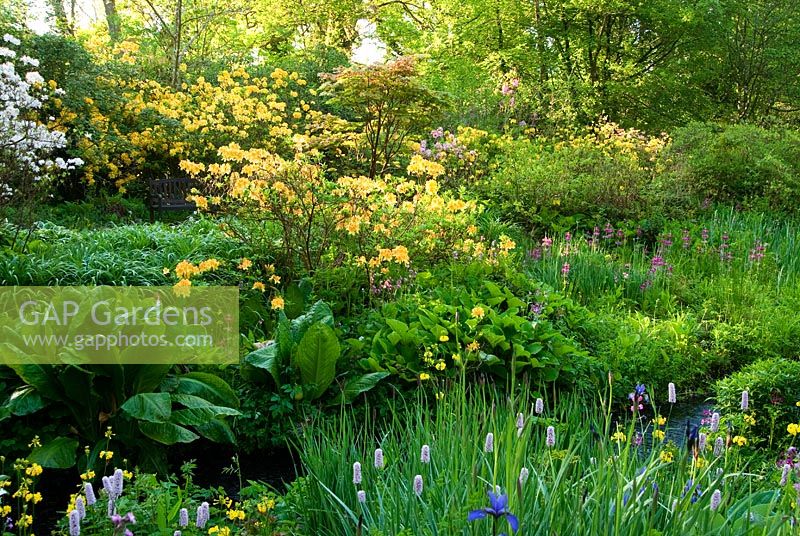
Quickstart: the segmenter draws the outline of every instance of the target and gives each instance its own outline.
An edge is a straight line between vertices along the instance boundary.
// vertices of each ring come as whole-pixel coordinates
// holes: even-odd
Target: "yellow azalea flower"
[[[237,267],[241,270],[248,270],[252,265],[252,261],[247,258],[243,258]]]
[[[81,474],[80,477],[83,480],[90,480],[94,478],[95,478],[95,473],[93,470],[89,470],[86,472]]]
[[[277,275],[274,274],[270,276],[269,281],[273,283],[274,284],[279,284],[281,280],[281,277]]]
[[[800,425],[799,425],[795,423],[790,423],[787,427],[787,431],[790,435],[795,436],[800,432]]]
[[[674,456],[672,452],[668,451],[662,451],[659,456],[659,457],[662,462],[669,463],[673,461],[674,460]]]
[[[423,381],[430,379],[430,375],[427,373],[424,372],[419,374],[419,379]]]
[[[739,446],[743,446],[747,444],[747,440],[745,437],[741,436],[735,436],[732,440],[734,444],[738,445]]]
[[[625,442],[626,440],[626,435],[621,431],[617,431],[611,436],[611,440],[619,442]]]
[[[479,306],[475,306],[477,307],[472,308],[471,313],[472,317],[475,318],[481,319],[485,316],[485,312],[483,308]]]
[[[215,270],[220,267],[220,262],[216,259],[212,258],[201,262],[198,266],[199,272],[211,271]]]
[[[189,279],[182,279],[176,283],[173,287],[173,289],[176,295],[185,297],[188,296],[190,292],[190,288],[192,284]]]
[[[25,472],[28,476],[35,477],[41,475],[43,470],[41,465],[34,463],[31,466],[26,468]]]
[[[284,309],[285,303],[284,299],[280,296],[273,298],[271,301],[271,308],[274,310],[280,310]]]
[[[441,361],[435,365],[436,370],[442,371],[446,369],[446,365],[445,362]]]
[[[652,435],[654,439],[659,440],[663,440],[665,436],[665,432],[662,430],[654,430]]]
[[[200,269],[192,263],[185,260],[179,263],[175,268],[175,272],[176,276],[182,279],[189,279],[193,276],[199,273]]]
[[[253,284],[252,289],[254,290],[258,290],[262,292],[265,292],[266,288],[265,284],[262,282],[258,281]]]
[[[439,337],[439,341],[441,342],[445,342],[449,341],[449,336],[445,334]]]

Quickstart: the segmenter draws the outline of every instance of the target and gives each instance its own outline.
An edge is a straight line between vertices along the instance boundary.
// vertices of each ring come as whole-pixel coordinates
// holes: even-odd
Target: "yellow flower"
[[[449,341],[449,339],[448,335],[444,334],[440,336],[439,339],[440,342],[445,342]]]
[[[665,417],[659,415],[659,416],[656,417],[656,421],[659,426],[664,426],[662,425],[666,424],[666,418],[663,418]]]
[[[170,269],[166,267],[165,266],[162,270],[162,274],[164,275],[168,275],[170,273]]]
[[[665,436],[665,432],[662,430],[654,430],[652,436],[657,440],[663,440]]]
[[[192,284],[189,279],[182,279],[176,283],[173,287],[174,291],[176,295],[185,297],[189,295],[190,291],[190,288]]]
[[[35,435],[34,437],[28,445],[29,448],[41,447],[41,444],[40,439],[38,435]]]
[[[483,308],[479,306],[475,306],[477,307],[472,308],[471,313],[472,317],[475,318],[482,318],[485,316],[485,312]]]
[[[790,435],[795,436],[800,432],[800,425],[799,425],[795,423],[790,423],[787,427],[787,431]]]
[[[280,296],[273,298],[271,301],[271,308],[274,310],[280,310],[284,309],[285,303],[284,299]]]
[[[216,259],[212,258],[201,262],[198,267],[199,272],[211,271],[215,270],[220,267],[220,262]]]
[[[444,397],[445,396],[443,392],[440,391],[435,394],[436,400],[442,400]]]
[[[745,437],[741,436],[735,436],[732,440],[734,444],[738,445],[739,446],[743,446],[747,444],[747,440]]]
[[[423,381],[430,379],[430,375],[427,373],[424,372],[419,374],[419,378],[422,382]]]
[[[800,401],[797,401],[795,405],[798,407],[800,407]]]
[[[252,287],[253,290],[258,290],[262,292],[265,292],[266,288],[264,283],[259,281],[260,282],[255,282]]]
[[[24,498],[26,502],[34,502],[32,503],[37,504],[42,501],[42,496],[40,492],[33,493],[29,492],[27,493],[26,493]]]
[[[93,470],[89,470],[79,476],[81,477],[80,478],[85,481],[86,480],[90,480],[94,478],[95,478],[95,473]]]
[[[756,420],[753,414],[747,415],[748,414],[744,415],[744,420],[747,424],[751,425],[755,425],[756,424]]]
[[[198,267],[187,261],[182,261],[176,266],[175,271],[176,276],[182,279],[189,279],[200,271]]]
[[[41,468],[43,467],[36,463],[33,463],[30,467],[26,468],[25,472],[28,476],[35,477],[42,474],[43,469]]]
[[[270,276],[269,281],[273,283],[274,284],[279,284],[281,280],[281,277],[275,274],[274,274]]]
[[[480,344],[476,341],[474,341],[469,344],[466,347],[468,351],[472,352],[476,351],[480,348]]]
[[[702,468],[706,466],[707,464],[706,460],[702,457],[698,457],[694,459],[695,466],[698,468]]]
[[[17,522],[17,526],[21,528],[25,528],[31,525],[33,520],[32,516],[30,515],[22,514]]]
[[[674,460],[674,456],[672,452],[668,451],[662,451],[659,456],[661,461],[666,463],[670,463]]]
[[[243,258],[238,266],[239,269],[244,270],[248,270],[252,265],[252,261],[247,258]]]
[[[111,426],[109,426],[105,432],[104,434],[107,439],[110,439],[115,436],[114,435],[113,431]]]
[[[236,509],[232,509],[227,511],[227,516],[229,520],[237,520],[244,521],[245,519],[245,511]]]
[[[611,440],[619,442],[625,442],[626,440],[626,435],[621,431],[617,431],[611,436]]]
[[[446,365],[444,361],[439,361],[435,366],[436,369],[440,371],[442,371],[446,369]]]
[[[456,353],[455,353],[451,356],[454,362],[459,362],[461,361],[461,357],[460,354]]]
[[[113,457],[113,451],[101,451],[99,455],[100,460],[101,459],[105,459],[106,461],[110,461]]]
[[[4,517],[8,516],[11,512],[11,506],[7,505],[0,507],[0,516]]]
[[[131,479],[133,478],[133,473],[127,470],[123,470],[123,477],[130,480]]]

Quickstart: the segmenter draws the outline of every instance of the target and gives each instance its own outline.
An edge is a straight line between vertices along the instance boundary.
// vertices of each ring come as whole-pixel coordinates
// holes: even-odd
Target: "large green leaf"
[[[239,402],[233,389],[222,379],[214,374],[198,372],[191,372],[178,377],[175,393],[194,395],[203,398],[216,405],[238,408]]]
[[[313,325],[317,323],[322,323],[332,328],[333,326],[333,314],[329,306],[322,301],[316,301],[309,309],[306,313],[291,321],[291,329],[292,339],[296,342],[301,341],[307,330]]]
[[[31,386],[25,386],[15,391],[11,396],[7,405],[9,411],[15,415],[20,416],[28,415],[37,411],[45,406],[44,402],[36,389]]]
[[[75,465],[76,461],[76,452],[78,445],[78,440],[65,437],[58,437],[45,444],[40,447],[34,448],[28,458],[31,462],[37,463],[43,467],[61,469],[69,468]]]
[[[188,443],[200,438],[197,434],[183,427],[176,424],[167,422],[163,423],[143,422],[139,422],[139,430],[146,436],[162,444],[171,445],[177,443]]]
[[[59,400],[63,396],[58,380],[57,367],[45,367],[34,364],[10,364],[9,366],[24,382],[33,387],[39,392],[41,396],[54,400]]]
[[[274,341],[270,341],[264,346],[246,355],[244,359],[246,363],[258,368],[268,371],[275,381],[276,385],[281,386],[280,371],[281,370],[278,344]]]
[[[196,427],[197,431],[204,437],[218,443],[224,443],[235,444],[235,437],[233,432],[228,424],[220,419],[214,419]]]
[[[153,391],[160,386],[162,381],[172,368],[170,364],[154,365],[126,365],[125,370],[126,381],[131,392],[135,394]]]
[[[164,423],[170,420],[171,412],[171,396],[167,393],[140,393],[128,399],[121,407],[122,411],[133,418],[154,423]]]
[[[389,372],[374,372],[351,378],[346,382],[341,392],[332,403],[339,403],[343,401],[349,402],[356,398],[360,394],[370,390],[380,381],[385,377],[389,376]]]
[[[295,362],[300,372],[301,379],[307,392],[307,396],[312,400],[322,395],[332,382],[335,376],[335,366],[340,354],[340,348],[338,340],[332,328],[321,322],[317,322],[310,327],[298,345],[295,355]]]

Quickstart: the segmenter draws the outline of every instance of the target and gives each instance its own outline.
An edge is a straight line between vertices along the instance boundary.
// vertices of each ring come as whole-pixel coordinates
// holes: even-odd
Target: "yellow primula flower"
[[[627,438],[623,431],[617,431],[611,436],[611,440],[619,442],[625,442]]]
[[[95,477],[95,473],[93,470],[89,470],[80,475],[81,480],[85,480],[83,481],[94,479]]]
[[[430,379],[430,375],[427,373],[424,372],[419,374],[419,379],[423,381]]]
[[[441,361],[435,365],[435,368],[440,371],[444,371],[446,369],[446,365],[445,362]]]
[[[666,418],[660,415],[656,417],[656,421],[658,425],[658,426],[662,426],[666,424]]]
[[[110,461],[113,457],[113,451],[106,451],[104,450],[100,452],[99,457],[101,459],[105,459],[106,461]]]
[[[41,475],[43,470],[41,465],[34,463],[31,466],[26,468],[25,472],[28,476],[35,477]]]
[[[657,440],[663,440],[665,436],[665,432],[662,430],[658,430],[658,429],[653,431],[653,438]]]
[[[673,461],[674,459],[674,455],[672,452],[668,451],[662,451],[659,456],[659,457],[662,462],[669,463]]]
[[[745,414],[744,417],[744,421],[751,426],[756,424],[756,420],[754,415],[752,414]]]
[[[743,446],[747,444],[747,440],[745,437],[741,436],[735,436],[732,440],[733,443],[739,446]]]
[[[796,423],[790,423],[787,427],[787,431],[790,435],[795,436],[800,432],[800,426]]]
[[[449,340],[449,336],[445,334],[444,334],[439,337],[439,341],[442,342],[448,342]]]

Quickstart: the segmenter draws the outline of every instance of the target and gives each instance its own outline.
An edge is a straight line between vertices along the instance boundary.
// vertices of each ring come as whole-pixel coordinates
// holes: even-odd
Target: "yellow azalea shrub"
[[[217,161],[208,165],[187,159],[180,162],[181,168],[201,182],[203,193],[198,192],[194,197],[199,207],[207,206],[211,200],[219,212],[237,217],[227,220],[229,234],[262,248],[282,265],[310,273],[324,266],[349,265],[362,268],[370,278],[378,272],[406,271],[412,262],[442,258],[452,254],[456,247],[464,249],[464,238],[477,230],[473,224],[480,207],[473,201],[464,201],[448,193],[442,193],[435,179],[413,180],[389,175],[372,179],[362,176],[347,176],[332,180],[307,154],[297,151],[290,160],[264,147],[244,149],[236,142],[217,148]],[[430,168],[422,171],[426,177],[437,176],[438,169]]]
[[[213,164],[218,148],[225,145],[238,146],[246,150],[256,147],[289,157],[299,147],[307,153],[323,156],[342,154],[355,146],[355,134],[348,133],[347,122],[315,110],[315,90],[307,88],[307,83],[298,73],[277,69],[266,77],[252,77],[244,68],[236,67],[229,71],[223,71],[213,81],[200,77],[191,83],[184,83],[179,90],[152,80],[100,79],[99,86],[116,95],[116,99],[99,103],[87,97],[77,110],[62,110],[59,122],[83,134],[75,143],[85,163],[81,172],[89,185],[100,179],[109,181],[124,190],[136,178],[181,174],[178,164],[181,160],[193,161],[194,168],[183,171],[205,172],[204,164]],[[222,175],[228,172],[224,166],[207,170]]]

